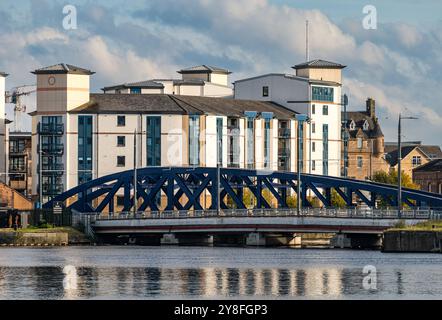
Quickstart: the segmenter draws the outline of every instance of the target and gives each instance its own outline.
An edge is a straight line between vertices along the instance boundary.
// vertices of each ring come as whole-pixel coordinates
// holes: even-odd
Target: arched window
[[[369,124],[367,120],[365,120],[365,122],[363,124],[363,130],[366,131],[369,129]]]
[[[352,130],[355,130],[355,122],[352,120],[349,127],[351,131]]]

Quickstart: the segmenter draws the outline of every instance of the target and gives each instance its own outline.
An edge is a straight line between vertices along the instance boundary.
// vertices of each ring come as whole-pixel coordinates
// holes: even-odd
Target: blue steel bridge
[[[276,209],[288,208],[287,197],[291,190],[297,193],[297,173],[227,168],[187,167],[149,167],[137,170],[136,184],[137,212],[218,210],[218,204],[221,210],[228,210],[227,196],[236,209],[250,209],[250,205],[244,203],[243,193],[248,189],[254,200],[254,209],[272,209],[272,204],[267,201],[264,195],[265,189],[273,196],[277,205]],[[332,189],[345,201],[347,207],[356,207],[355,198],[369,206],[374,209],[378,200],[383,200],[392,207],[398,207],[397,196],[397,190],[395,186],[365,181],[361,181],[337,177],[306,174],[301,174],[301,196],[303,208],[312,207],[307,194],[315,195],[325,208],[332,208]],[[83,213],[115,212],[115,199],[117,194],[123,197],[124,201],[123,212],[133,211],[134,202],[134,169],[105,176],[78,186],[59,195],[42,207],[51,208],[60,203],[69,203],[68,207]],[[442,195],[423,191],[404,188],[402,192],[402,199],[404,204],[411,208],[422,208],[431,209],[442,208]],[[209,194],[211,199],[210,205],[207,209],[201,201],[204,194]],[[166,208],[158,208],[158,200],[161,195],[166,198]]]

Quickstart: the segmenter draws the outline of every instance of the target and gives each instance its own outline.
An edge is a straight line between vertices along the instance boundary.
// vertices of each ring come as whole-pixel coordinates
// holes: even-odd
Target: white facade
[[[7,151],[8,146],[6,142],[7,138],[6,121],[5,112],[6,114],[5,105],[5,79],[7,75],[1,72],[0,73],[0,182],[7,182],[7,161],[8,149]]]
[[[37,110],[32,114],[33,176],[33,194],[40,195],[39,183],[42,182],[43,201],[49,200],[51,189],[55,194],[77,187],[86,171],[90,175],[88,179],[94,179],[115,173],[134,169],[134,142],[137,150],[137,167],[149,167],[148,158],[151,154],[149,150],[147,120],[153,118],[160,119],[160,161],[157,165],[165,167],[172,166],[191,166],[190,127],[189,117],[197,117],[199,133],[196,139],[199,149],[197,166],[208,167],[216,167],[218,163],[219,148],[220,144],[219,125],[222,119],[222,167],[230,167],[294,171],[296,160],[296,128],[295,113],[273,104],[254,103],[253,101],[244,102],[228,99],[180,97],[157,95],[138,95],[141,104],[135,106],[136,110],[126,109],[125,100],[126,96],[110,94],[95,94],[91,97],[89,90],[91,72],[73,73],[52,68],[36,70],[37,80]],[[284,150],[289,156],[282,169],[280,140],[288,141]],[[290,131],[289,136],[281,138],[279,127],[283,121]],[[168,101],[167,108],[175,108],[180,114],[164,111],[161,101]],[[91,122],[88,128],[88,136],[84,136],[84,124],[86,120]],[[228,103],[236,106],[235,114],[225,106]],[[89,161],[91,166],[84,171],[80,166]],[[119,104],[110,111],[105,109],[114,102]],[[84,157],[86,144],[90,146],[91,152]],[[254,116],[247,118],[246,111],[256,111]],[[182,109],[190,103],[197,103],[188,110]],[[247,126],[248,121],[253,121],[252,132]],[[151,101],[155,103],[143,105],[143,101]],[[138,132],[135,143],[134,139],[134,131]],[[177,103],[182,100],[183,104],[177,108]],[[252,149],[253,158],[247,154]],[[38,154],[41,147],[44,153]],[[194,114],[195,110],[200,110],[198,114]],[[219,104],[214,109],[212,104]]]
[[[304,158],[306,162],[303,170],[308,173],[335,176],[340,176],[341,140],[341,87],[340,80],[341,76],[340,69],[318,69],[306,73],[304,69],[297,71],[298,76],[283,74],[269,74],[247,79],[235,81],[234,99],[248,99],[266,101],[272,101],[299,113],[308,115],[311,120],[311,124],[306,124],[304,133],[305,153]],[[313,87],[334,89],[332,101],[324,101],[312,96]],[[324,130],[328,125],[328,139],[326,144]],[[303,74],[314,75],[314,79],[298,75]],[[328,157],[324,158],[327,154],[324,149],[328,150]],[[328,164],[328,168],[324,167]]]

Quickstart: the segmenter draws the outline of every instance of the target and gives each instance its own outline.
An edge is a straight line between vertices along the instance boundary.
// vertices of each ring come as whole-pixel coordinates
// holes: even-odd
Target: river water
[[[392,254],[375,251],[363,251],[324,249],[251,248],[151,247],[62,247],[58,248],[0,248],[0,299],[255,299],[402,299],[406,298],[421,299],[442,299],[442,254]]]

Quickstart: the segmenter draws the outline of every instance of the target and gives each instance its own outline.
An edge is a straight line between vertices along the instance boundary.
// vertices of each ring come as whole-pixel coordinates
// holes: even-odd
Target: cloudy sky
[[[364,109],[365,99],[369,96],[377,100],[379,115],[387,141],[395,141],[398,112],[418,116],[419,120],[405,124],[404,140],[422,140],[426,143],[441,145],[442,138],[442,61],[442,1],[436,0],[381,0],[377,1],[341,0],[135,0],[126,1],[108,0],[0,0],[0,70],[9,73],[7,87],[35,83],[30,71],[40,67],[63,62],[91,69],[98,73],[92,77],[92,90],[98,92],[101,87],[122,82],[132,82],[150,78],[177,77],[176,70],[200,64],[209,64],[227,68],[234,72],[231,81],[268,72],[292,72],[290,66],[305,60],[305,19],[310,22],[310,57],[335,61],[349,66],[344,70],[344,89],[350,98],[350,110]],[[68,4],[75,5],[78,15],[78,29],[66,31],[63,26],[63,7]],[[365,16],[362,9],[369,4],[377,8],[377,30],[364,30],[362,23]],[[27,102],[32,109],[32,97]]]

